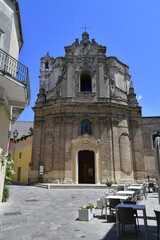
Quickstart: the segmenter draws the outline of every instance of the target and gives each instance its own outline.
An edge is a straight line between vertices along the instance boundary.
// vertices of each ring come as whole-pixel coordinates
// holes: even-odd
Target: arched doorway
[[[94,151],[84,150],[78,152],[78,177],[79,183],[95,184],[95,170],[94,155]]]

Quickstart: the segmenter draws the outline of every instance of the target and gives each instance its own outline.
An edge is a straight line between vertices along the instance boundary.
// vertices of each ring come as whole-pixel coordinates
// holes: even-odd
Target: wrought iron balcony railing
[[[5,52],[1,49],[0,50],[0,71],[11,76],[17,80],[19,82],[25,85],[27,90],[27,93],[28,103],[30,103],[30,97],[31,99],[30,91],[30,87],[29,72],[27,67],[22,64],[14,58]]]

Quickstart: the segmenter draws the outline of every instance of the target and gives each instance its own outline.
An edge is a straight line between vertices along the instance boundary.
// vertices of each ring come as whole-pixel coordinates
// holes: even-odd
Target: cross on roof
[[[81,27],[81,29],[85,29],[85,33],[87,28],[88,29],[91,27],[86,27],[86,25],[85,23],[85,27]]]

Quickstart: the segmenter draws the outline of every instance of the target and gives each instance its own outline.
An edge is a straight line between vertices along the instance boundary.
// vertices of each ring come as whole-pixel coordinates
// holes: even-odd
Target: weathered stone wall
[[[144,146],[144,151],[145,169],[145,177],[149,176],[152,178],[156,178],[155,161],[155,154],[153,144],[152,135],[160,131],[160,117],[143,117],[142,120],[142,130]]]
[[[91,137],[95,137],[96,143],[100,141],[101,145],[99,153],[100,158],[98,159],[99,169],[99,177],[98,182],[105,183],[107,179],[111,179],[116,182],[133,181],[138,178],[141,178],[141,174],[144,175],[143,157],[143,143],[141,137],[139,140],[140,132],[139,125],[133,125],[133,132],[136,132],[137,136],[136,140],[132,139],[128,124],[129,115],[127,115],[126,110],[116,109],[118,115],[111,116],[115,109],[109,108],[103,104],[94,107],[94,112],[92,104],[71,104],[73,105],[55,106],[43,110],[43,114],[35,110],[34,134],[33,143],[33,147],[32,162],[33,160],[32,170],[37,170],[37,175],[38,171],[39,165],[45,165],[45,173],[42,180],[46,182],[65,183],[73,183],[73,156],[72,141],[77,139],[81,136],[81,121],[86,118],[91,121],[92,131]],[[140,153],[134,156],[133,151]],[[134,143],[138,141],[137,145]],[[133,146],[132,141],[134,144],[134,149]]]

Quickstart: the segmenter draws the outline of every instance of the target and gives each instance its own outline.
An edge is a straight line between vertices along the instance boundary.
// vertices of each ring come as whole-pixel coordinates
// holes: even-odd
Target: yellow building
[[[13,166],[14,173],[12,176],[12,181],[18,183],[28,184],[29,183],[28,181],[30,177],[31,156],[32,150],[32,136],[29,136],[29,130],[32,126],[33,128],[33,122],[15,122],[15,123],[12,128],[12,132],[16,131],[15,130],[15,128],[18,132],[17,142],[12,142],[9,152],[11,155],[11,159],[15,160],[14,161],[14,168]],[[26,140],[21,140],[23,137],[23,135],[27,136]]]

